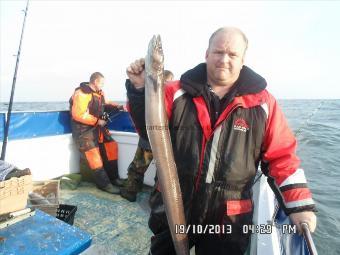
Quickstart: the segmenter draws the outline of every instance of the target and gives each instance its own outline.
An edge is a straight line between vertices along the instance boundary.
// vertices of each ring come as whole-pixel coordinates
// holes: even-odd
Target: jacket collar
[[[83,82],[81,83],[80,83],[79,87],[82,91],[83,92],[87,94],[93,93],[97,93],[101,95],[102,94],[102,90],[98,91],[93,90],[89,85],[89,82]]]
[[[202,63],[189,70],[182,75],[180,79],[181,83],[181,87],[189,94],[194,97],[202,96],[205,92],[207,87],[207,72],[206,63]],[[267,84],[265,79],[261,76],[248,67],[244,65],[241,70],[240,75],[234,86],[236,86],[236,96],[240,96],[250,94],[254,94],[258,93],[262,91],[266,88]]]

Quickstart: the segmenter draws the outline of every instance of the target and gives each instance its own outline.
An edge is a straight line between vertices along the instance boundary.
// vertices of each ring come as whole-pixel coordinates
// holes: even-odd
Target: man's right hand
[[[106,125],[107,123],[107,121],[100,119],[99,119],[97,123],[97,125],[102,127]]]
[[[143,88],[145,85],[145,59],[143,58],[136,60],[127,67],[126,71],[127,75],[131,82],[137,89],[139,88]]]

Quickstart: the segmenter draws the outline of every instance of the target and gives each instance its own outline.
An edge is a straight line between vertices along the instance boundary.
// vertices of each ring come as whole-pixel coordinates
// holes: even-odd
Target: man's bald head
[[[223,87],[223,91],[225,92],[232,87],[238,78],[244,62],[245,52],[247,48],[248,41],[245,35],[240,29],[232,27],[224,27],[215,31],[211,36],[209,40],[209,46],[206,52],[207,78],[208,83],[214,88]]]
[[[208,49],[209,49],[213,41],[216,36],[217,35],[221,33],[230,34],[237,34],[241,35],[244,41],[245,45],[245,51],[247,50],[248,44],[248,40],[244,33],[239,29],[235,27],[222,27],[218,29],[210,36],[209,40],[209,44]]]

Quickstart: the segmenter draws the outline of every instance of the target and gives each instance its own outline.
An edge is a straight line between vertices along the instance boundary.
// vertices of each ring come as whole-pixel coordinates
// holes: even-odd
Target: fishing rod
[[[29,0],[27,0],[26,8],[24,11],[25,14],[24,17],[23,25],[21,35],[18,52],[17,55],[15,70],[13,78],[12,86],[11,90],[10,101],[9,103],[7,115],[5,127],[1,155],[1,160],[5,160],[6,151],[8,136],[9,128],[10,124],[11,114],[13,102],[15,88],[17,73],[18,69],[22,43],[26,19],[28,10]]]
[[[311,255],[318,255],[314,242],[312,238],[311,233],[309,229],[309,227],[307,223],[303,222],[302,224],[301,222],[301,226],[303,233],[303,235],[307,245],[309,251]]]
[[[113,120],[114,119],[119,116],[121,112],[125,112],[120,110],[117,111],[116,110],[109,112],[105,112],[102,117],[101,119],[105,120],[106,121],[112,122]],[[79,138],[80,138],[89,133],[95,130],[98,126],[93,126],[92,128],[86,131],[79,136]]]

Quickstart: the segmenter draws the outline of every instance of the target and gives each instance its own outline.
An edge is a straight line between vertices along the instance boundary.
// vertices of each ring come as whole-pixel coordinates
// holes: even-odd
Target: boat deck
[[[150,238],[152,234],[148,227],[149,208],[148,204],[148,200],[151,188],[144,185],[143,191],[138,194],[137,201],[133,203],[128,201],[117,195],[112,195],[97,189],[93,183],[82,182],[76,190],[71,190],[61,189],[61,203],[73,205],[77,205],[77,211],[74,220],[74,225],[92,235],[92,246],[82,253],[88,255],[93,254],[100,255],[109,255],[148,254],[150,242]]]

